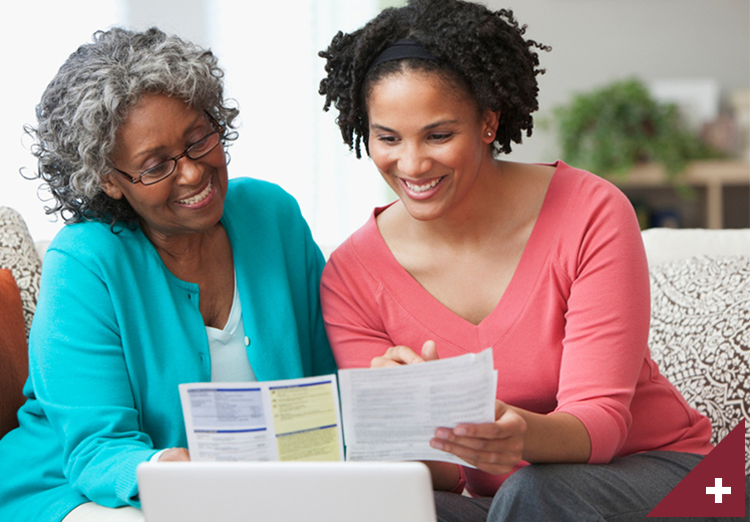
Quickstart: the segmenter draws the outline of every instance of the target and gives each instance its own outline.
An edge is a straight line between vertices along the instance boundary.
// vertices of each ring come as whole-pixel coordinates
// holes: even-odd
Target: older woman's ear
[[[115,183],[114,183],[109,175],[102,177],[101,186],[104,192],[111,198],[117,200],[121,199],[123,197],[123,193],[119,186]]]

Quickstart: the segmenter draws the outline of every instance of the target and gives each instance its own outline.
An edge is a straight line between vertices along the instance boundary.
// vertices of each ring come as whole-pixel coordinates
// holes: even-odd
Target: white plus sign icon
[[[715,497],[715,503],[722,503],[722,495],[726,494],[727,495],[731,494],[731,487],[722,487],[722,478],[715,478],[715,487],[706,487],[706,494],[709,495],[713,494]]]

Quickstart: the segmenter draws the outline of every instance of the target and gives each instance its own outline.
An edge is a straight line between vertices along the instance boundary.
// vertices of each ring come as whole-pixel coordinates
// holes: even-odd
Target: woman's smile
[[[406,194],[413,199],[423,200],[431,198],[440,190],[442,181],[447,177],[445,176],[440,176],[416,181],[414,180],[407,180],[403,178],[399,178],[399,180],[403,186]]]
[[[215,194],[214,184],[212,178],[209,178],[207,183],[201,191],[189,197],[177,201],[177,203],[183,206],[191,208],[201,208],[210,203],[212,198]]]

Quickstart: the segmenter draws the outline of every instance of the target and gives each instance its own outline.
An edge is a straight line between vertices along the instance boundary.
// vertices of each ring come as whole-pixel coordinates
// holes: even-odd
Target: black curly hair
[[[324,111],[334,105],[340,114],[336,120],[345,143],[361,158],[360,144],[364,143],[367,153],[369,132],[366,105],[367,97],[377,81],[394,72],[409,70],[435,72],[451,86],[461,89],[473,98],[480,113],[488,110],[501,112],[493,148],[495,154],[511,152],[511,142],[521,143],[523,130],[531,137],[533,125],[532,113],[538,109],[538,86],[536,76],[545,72],[539,68],[539,58],[534,49],[549,51],[550,47],[524,38],[526,27],[518,24],[511,10],[504,9],[494,12],[482,5],[460,0],[410,0],[406,6],[386,9],[360,29],[348,34],[338,31],[327,49],[318,53],[326,62],[325,69],[327,76],[320,81],[319,93],[325,96]],[[410,58],[385,62],[370,68],[370,64],[385,49],[398,40],[407,37],[416,41],[433,54],[439,61]]]

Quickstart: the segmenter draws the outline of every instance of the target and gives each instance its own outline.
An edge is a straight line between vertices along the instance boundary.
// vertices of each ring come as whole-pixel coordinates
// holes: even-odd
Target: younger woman
[[[325,52],[327,77],[320,83],[326,109],[336,107],[343,140],[361,156],[361,144],[399,200],[375,211],[369,221],[332,254],[322,279],[323,312],[329,337],[339,368],[410,364],[492,348],[498,377],[496,422],[437,429],[431,446],[458,456],[474,467],[430,462],[435,488],[450,492],[435,494],[441,520],[555,520],[560,521],[641,520],[712,449],[710,421],[693,409],[659,371],[649,354],[649,275],[635,212],[625,196],[607,181],[559,161],[553,164],[519,164],[499,158],[531,133],[537,102],[538,51],[549,48],[527,39],[510,10],[492,11],[481,5],[454,0],[413,0],[405,7],[386,10],[353,34],[337,34]],[[475,498],[458,495],[466,487]]]

